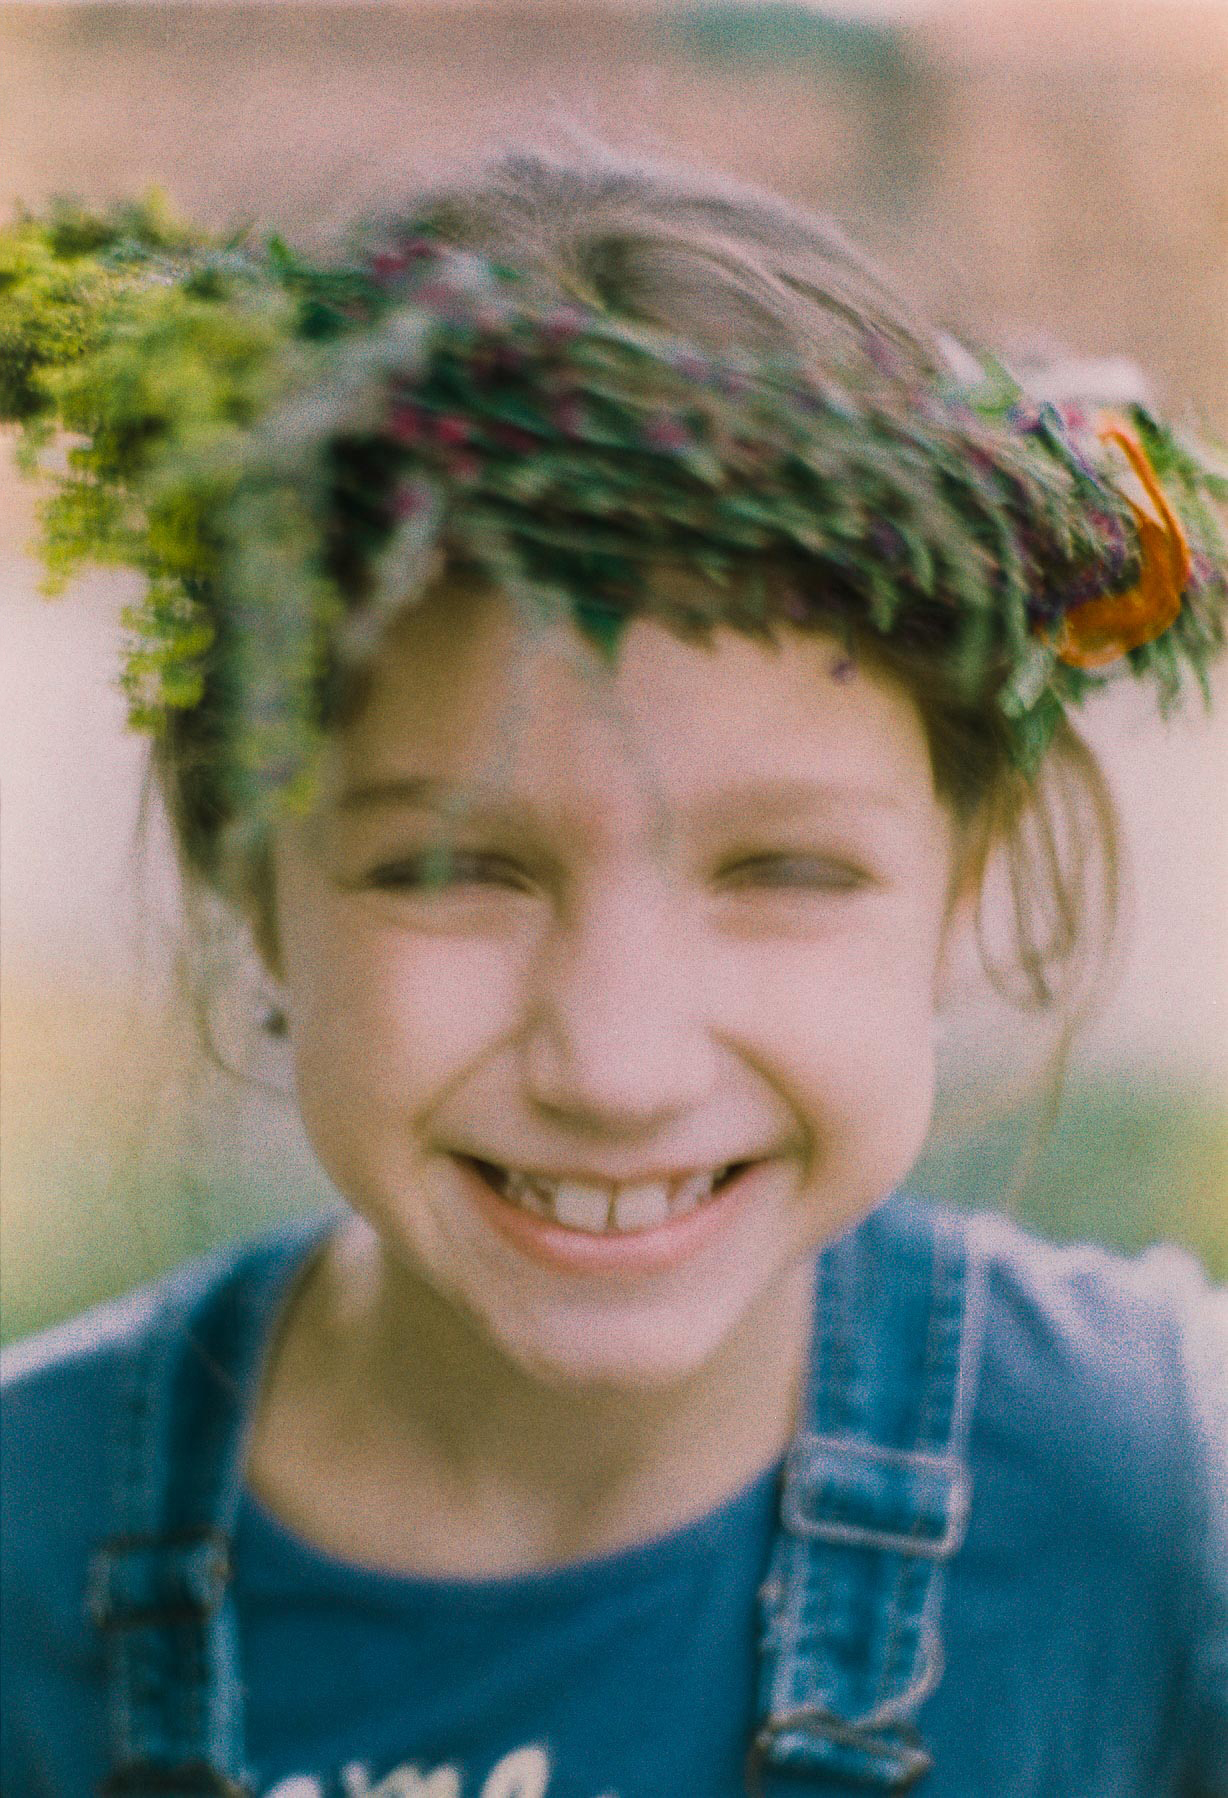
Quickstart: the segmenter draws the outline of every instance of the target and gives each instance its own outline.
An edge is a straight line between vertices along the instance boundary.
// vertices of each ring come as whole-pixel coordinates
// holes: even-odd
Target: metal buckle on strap
[[[229,1542],[225,1534],[211,1527],[163,1536],[126,1536],[107,1539],[92,1559],[88,1599],[90,1615],[102,1630],[198,1622],[212,1614],[221,1602],[230,1573]]]
[[[898,1554],[943,1559],[953,1554],[962,1540],[968,1516],[969,1480],[966,1468],[955,1456],[888,1450],[859,1439],[803,1434],[796,1437],[790,1452],[790,1474],[785,1487],[782,1516],[785,1527],[797,1536]]]
[[[890,1735],[877,1734],[840,1717],[818,1704],[771,1716],[761,1724],[750,1745],[743,1773],[749,1798],[765,1798],[765,1779],[778,1738],[795,1733],[813,1738],[821,1754],[822,1744],[849,1751],[838,1770],[843,1780],[881,1791],[904,1793],[910,1791],[933,1767],[933,1759],[914,1730],[903,1724]],[[859,1769],[855,1763],[859,1759],[864,1763]]]

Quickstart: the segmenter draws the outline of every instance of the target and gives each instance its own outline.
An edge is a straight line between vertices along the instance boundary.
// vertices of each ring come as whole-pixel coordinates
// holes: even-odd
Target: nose
[[[535,962],[524,1046],[525,1081],[530,1101],[553,1120],[586,1135],[615,1139],[650,1135],[711,1097],[715,1073],[715,1047],[707,1018],[701,966],[693,935],[666,896],[626,890],[610,893],[552,931]]]

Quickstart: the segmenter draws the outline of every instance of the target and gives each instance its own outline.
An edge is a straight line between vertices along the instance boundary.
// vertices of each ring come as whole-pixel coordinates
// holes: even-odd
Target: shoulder
[[[893,1201],[869,1222],[866,1247],[904,1269],[944,1243],[967,1264],[965,1332],[977,1340],[972,1458],[988,1467],[1012,1467],[1067,1506],[1077,1499],[1081,1515],[1102,1534],[1148,1531],[1157,1555],[1174,1542],[1174,1523],[1181,1517],[1228,1545],[1228,1290],[1215,1285],[1192,1253],[1163,1244],[1131,1257],[1091,1243],[1058,1244],[996,1214],[956,1211],[910,1195]]]
[[[251,1277],[281,1259],[289,1264],[320,1227],[314,1218],[295,1221],[253,1237],[212,1250],[123,1295],[9,1345],[0,1352],[0,1395],[7,1419],[53,1417],[58,1409],[112,1387],[125,1368],[132,1365],[153,1336],[187,1317],[227,1280]]]
[[[1223,1377],[1228,1370],[1228,1288],[1215,1285],[1192,1252],[1164,1243],[1132,1256],[1089,1242],[1057,1243],[996,1212],[961,1211],[910,1194],[898,1196],[867,1220],[860,1233],[870,1254],[888,1253],[894,1262],[927,1260],[943,1242],[968,1266],[969,1325],[982,1331],[981,1371],[1011,1387],[1030,1387],[1034,1403],[1052,1395],[1044,1409],[1065,1408],[1081,1392],[1094,1407],[1108,1406],[1112,1422],[1123,1422],[1123,1411],[1140,1414],[1147,1429],[1194,1428],[1212,1441],[1223,1437],[1228,1404]]]
[[[951,1209],[914,1194],[899,1194],[865,1220],[839,1248],[857,1305],[879,1308],[889,1328],[925,1332],[927,1310],[960,1305],[966,1410],[971,1419],[969,1452],[973,1475],[989,1480],[1008,1471],[1051,1495],[1055,1507],[1078,1499],[1079,1513],[1107,1539],[1117,1527],[1135,1534],[1148,1527],[1158,1553],[1170,1538],[1175,1506],[1205,1508],[1223,1488],[1224,1445],[1228,1420],[1228,1293],[1214,1286],[1194,1256],[1173,1246],[1161,1245],[1133,1258],[1096,1245],[1049,1242],[1005,1216]]]
[[[1228,1291],[1215,1286],[1192,1253],[1162,1244],[1131,1257],[1091,1244],[1060,1245],[1040,1238],[1006,1219],[975,1213],[965,1226],[983,1275],[982,1404],[1004,1429],[1021,1428],[1076,1461],[1113,1471],[1115,1486],[1179,1482],[1193,1462],[1205,1465],[1222,1449],[1226,1424],[1223,1395],[1228,1367]]]
[[[215,1250],[126,1295],[7,1347],[0,1356],[0,1479],[11,1524],[0,1539],[0,1574],[8,1591],[46,1561],[60,1559],[69,1540],[106,1533],[110,1509],[110,1441],[125,1393],[149,1354],[182,1339],[198,1307],[226,1283],[242,1285],[279,1262],[291,1266],[319,1227],[313,1218]]]
[[[74,1443],[79,1470],[89,1467],[91,1452],[104,1431],[119,1389],[152,1337],[179,1311],[187,1309],[196,1293],[211,1286],[233,1262],[234,1249],[204,1256],[146,1285],[6,1347],[0,1355],[0,1401],[5,1425],[0,1441],[6,1491],[23,1493],[49,1473],[55,1458]]]
[[[174,1344],[189,1341],[201,1307],[222,1290],[256,1296],[260,1271],[283,1263],[289,1271],[315,1232],[298,1225],[200,1257],[154,1283],[9,1347],[0,1358],[0,1480],[5,1524],[0,1533],[0,1756],[5,1792],[75,1792],[95,1789],[103,1770],[106,1699],[102,1641],[87,1608],[92,1558],[101,1541],[122,1526],[120,1483],[122,1424],[132,1413],[129,1396],[144,1402],[164,1367],[175,1364]]]
[[[1064,1465],[1069,1479],[1110,1476],[1114,1488],[1171,1486],[1197,1465],[1211,1470],[1228,1437],[1228,1289],[1215,1285],[1193,1253],[1165,1243],[1132,1257],[1096,1244],[1051,1242],[1005,1216],[980,1212],[964,1213],[909,1199],[889,1228],[911,1238],[943,1235],[959,1243],[975,1276],[969,1280],[969,1327],[981,1331],[976,1412],[981,1432],[1011,1442]]]
[[[1151,1629],[1153,1641],[1166,1641],[1182,1694],[1182,1737],[1197,1765],[1228,1767],[1228,1290],[1214,1284],[1194,1255],[1167,1244],[1130,1257],[1096,1246],[1047,1243],[1006,1219],[974,1214],[958,1224],[980,1274],[983,1338],[969,1452],[973,1489],[971,1534],[982,1567],[1027,1567],[1049,1596],[1055,1621],[1061,1607],[1101,1607],[1119,1631]]]
[[[1027,1409],[1038,1430],[1047,1418],[1077,1403],[1103,1415],[1106,1427],[1135,1423],[1146,1434],[1194,1429],[1210,1443],[1223,1436],[1225,1425],[1224,1373],[1228,1370],[1228,1289],[1214,1284],[1193,1253],[1165,1243],[1133,1257],[1093,1243],[1055,1243],[999,1213],[958,1210],[913,1193],[900,1193],[866,1218],[840,1245],[845,1259],[856,1265],[862,1282],[877,1286],[885,1275],[894,1283],[933,1287],[934,1268],[962,1269],[966,1334],[976,1334],[982,1401],[1027,1393]]]

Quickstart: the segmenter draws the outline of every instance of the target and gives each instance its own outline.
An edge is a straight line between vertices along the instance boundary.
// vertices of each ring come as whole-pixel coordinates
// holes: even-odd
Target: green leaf
[[[1007,716],[1022,723],[1036,708],[1051,676],[1056,658],[1051,647],[1035,641],[1001,692],[999,703]]]
[[[588,640],[594,644],[606,660],[612,663],[616,659],[619,645],[628,623],[628,613],[611,606],[606,606],[591,598],[578,601],[574,614],[577,625]]]

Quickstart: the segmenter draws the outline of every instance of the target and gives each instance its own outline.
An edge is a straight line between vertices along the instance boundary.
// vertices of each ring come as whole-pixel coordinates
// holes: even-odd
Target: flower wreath
[[[21,424],[23,464],[44,467],[57,430],[70,434],[42,520],[48,591],[58,590],[85,559],[137,566],[147,579],[144,600],[124,613],[128,637],[122,680],[133,726],[157,733],[177,711],[213,706],[228,808],[242,835],[311,800],[340,677],[370,653],[386,623],[448,566],[485,576],[537,616],[567,614],[611,656],[632,612],[657,613],[682,631],[852,619],[884,636],[909,630],[940,650],[974,693],[991,683],[1017,765],[1034,771],[1062,713],[1123,667],[1155,683],[1162,712],[1177,702],[1188,669],[1207,695],[1207,667],[1223,641],[1228,555],[1216,504],[1228,494],[1226,472],[1137,403],[1108,415],[1035,399],[998,360],[961,351],[949,371],[921,379],[889,342],[867,335],[861,356],[818,378],[791,355],[720,354],[603,310],[594,297],[537,298],[523,273],[451,247],[421,223],[402,227],[377,252],[346,262],[310,263],[281,242],[215,241],[185,230],[153,202],[100,217],[64,208],[0,232],[0,417]],[[704,599],[673,600],[647,574],[664,560],[705,575]]]

